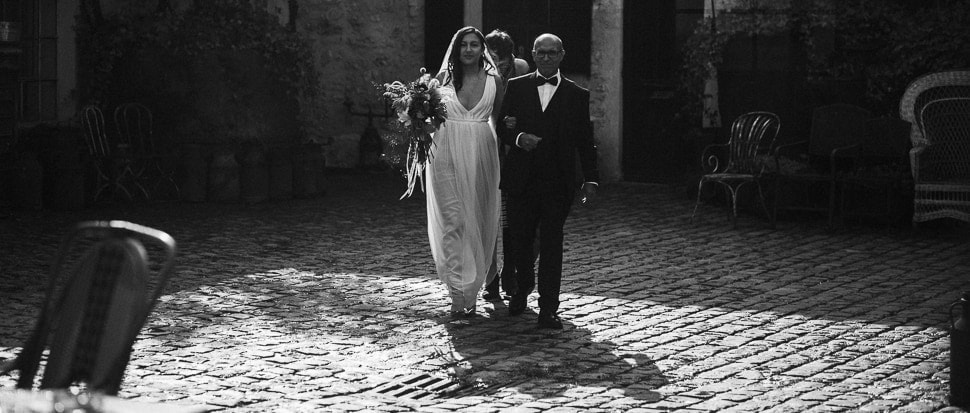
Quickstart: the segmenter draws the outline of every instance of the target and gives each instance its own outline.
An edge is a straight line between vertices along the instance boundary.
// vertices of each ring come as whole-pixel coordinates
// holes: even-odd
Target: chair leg
[[[761,205],[765,212],[768,220],[771,227],[774,228],[775,224],[775,218],[773,217],[766,204],[766,200],[760,183],[761,182],[755,181],[755,184],[758,191],[759,198]]]
[[[160,193],[159,188],[166,184],[174,190],[174,199],[180,199],[180,189],[174,178],[174,171],[162,166],[161,162],[154,162],[155,169],[158,174],[158,176],[153,185],[153,192],[156,194]]]
[[[725,185],[728,190],[731,202],[731,211],[732,215],[731,218],[732,224],[732,228],[737,228],[737,193],[741,185],[736,188],[730,185]]]
[[[844,182],[838,189],[839,201],[838,200],[839,205],[838,214],[844,227],[844,218],[846,215],[846,186]]]
[[[134,199],[130,192],[120,181],[116,180],[112,183],[113,188],[113,192],[115,190],[120,190],[120,192],[124,193],[125,197],[130,201]]]
[[[893,182],[888,185],[886,201],[887,201],[886,207],[886,212],[887,216],[886,220],[886,224],[887,230],[891,228],[895,219],[896,214],[895,201],[898,197],[898,192],[897,185]]]
[[[125,164],[119,164],[115,162],[110,162],[108,165],[110,176],[106,173],[105,175],[108,179],[101,189],[98,190],[95,196],[96,200],[99,196],[102,189],[110,188],[110,192],[113,197],[116,197],[122,195],[129,201],[133,200],[133,196],[125,184],[126,180],[130,179],[130,168]]]
[[[93,202],[96,202],[101,199],[102,194],[103,194],[105,189],[109,188],[112,185],[109,183],[104,183],[97,188],[93,196]]]
[[[717,182],[721,185],[723,192],[724,199],[727,204],[727,208],[725,209],[726,217],[730,220],[731,214],[731,197],[730,190],[727,185],[721,182]]]
[[[130,201],[134,199],[131,193],[125,185],[126,181],[139,190],[146,200],[150,199],[148,191],[141,183],[142,178],[141,173],[138,169],[134,168],[131,162],[125,161],[116,180],[118,186],[122,188],[126,193]]]
[[[690,222],[693,223],[695,215],[701,199],[701,193],[703,186],[704,182],[705,182],[703,178],[701,178],[698,183],[697,195],[694,208],[692,214],[690,218]]]
[[[773,180],[774,197],[773,202],[773,222],[777,220],[778,212],[778,205],[782,196],[780,190],[781,185],[780,184],[780,178],[776,176]]]
[[[140,190],[146,201],[151,199],[151,197],[149,192],[145,185],[148,182],[142,183],[145,181],[146,175],[145,177],[146,170],[144,166],[129,165],[131,180],[133,185]]]
[[[108,176],[103,170],[101,166],[96,166],[96,188],[93,195],[92,200],[93,202],[97,202],[100,198],[104,190],[110,187],[112,183],[111,179]]]
[[[835,207],[837,191],[836,193],[836,184],[833,179],[830,183],[828,210],[828,227],[831,231],[834,227]]]

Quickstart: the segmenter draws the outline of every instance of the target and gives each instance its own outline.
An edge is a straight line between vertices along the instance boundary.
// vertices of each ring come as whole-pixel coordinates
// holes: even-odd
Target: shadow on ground
[[[617,397],[626,397],[649,402],[660,400],[660,395],[653,390],[668,383],[662,373],[645,354],[622,351],[614,342],[595,340],[589,330],[565,320],[564,331],[536,329],[534,312],[511,318],[497,312],[489,318],[478,317],[467,321],[449,322],[445,324],[453,345],[453,363],[449,368],[455,378],[471,388],[455,396],[464,396],[469,394],[500,395],[513,391],[528,395],[535,399],[558,398],[582,386],[587,391],[612,392]],[[515,396],[505,395],[504,400]]]
[[[776,229],[767,228],[755,217],[742,217],[737,229],[731,228],[721,211],[706,210],[694,225],[688,222],[693,201],[674,188],[639,184],[606,184],[596,208],[574,210],[566,229],[564,293],[596,300],[618,299],[669,308],[739,310],[833,320],[859,319],[888,325],[940,326],[946,323],[946,309],[962,289],[970,289],[965,274],[970,273],[970,238],[966,227],[932,228],[917,233],[868,228],[828,232],[821,221],[781,222]],[[61,235],[77,221],[92,219],[122,219],[165,230],[179,242],[179,263],[167,293],[205,294],[205,287],[227,282],[245,290],[247,282],[259,280],[258,274],[291,269],[319,274],[358,274],[357,286],[364,289],[373,277],[433,278],[433,267],[427,245],[424,206],[420,193],[408,200],[398,200],[403,185],[398,177],[386,174],[335,175],[325,197],[251,205],[231,204],[126,204],[74,212],[19,212],[1,219],[0,298],[5,304],[0,311],[0,346],[18,346],[23,339],[22,326],[31,324],[46,278],[46,272]],[[265,317],[287,320],[287,311],[267,311]],[[322,277],[316,290],[348,288],[345,284],[331,288]],[[287,290],[286,285],[258,288]],[[266,305],[287,303],[275,298]],[[389,306],[400,310],[399,302]]]

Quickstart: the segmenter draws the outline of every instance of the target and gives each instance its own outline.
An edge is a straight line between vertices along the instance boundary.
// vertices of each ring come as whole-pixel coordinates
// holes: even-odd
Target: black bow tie
[[[535,80],[536,84],[537,87],[542,86],[547,83],[552,85],[554,86],[558,85],[558,77],[546,78],[543,77],[539,75],[537,75]]]

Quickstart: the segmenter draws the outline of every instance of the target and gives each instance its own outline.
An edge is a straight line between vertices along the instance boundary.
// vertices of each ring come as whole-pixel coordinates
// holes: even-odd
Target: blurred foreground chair
[[[139,103],[130,102],[119,105],[115,110],[113,116],[119,137],[123,143],[129,146],[137,167],[136,176],[151,186],[151,193],[156,199],[161,194],[158,188],[162,185],[167,185],[173,190],[175,199],[179,197],[179,188],[174,178],[177,157],[168,152],[164,152],[156,145],[153,128],[153,115],[151,110],[146,106]]]
[[[776,216],[779,210],[826,212],[829,227],[833,225],[836,206],[836,178],[838,174],[852,168],[852,160],[858,157],[862,141],[866,134],[866,122],[871,116],[870,112],[863,108],[854,105],[841,103],[818,107],[813,112],[809,140],[778,146],[775,152],[776,165],[774,209]],[[782,157],[796,160],[803,166],[796,170],[781,167]]]
[[[780,128],[780,121],[776,114],[766,112],[751,112],[739,116],[732,124],[729,141],[725,144],[708,145],[702,153],[702,166],[705,170],[698,183],[697,198],[691,217],[692,222],[701,201],[702,189],[706,183],[715,183],[723,187],[730,203],[732,225],[737,226],[737,200],[740,189],[748,184],[753,184],[757,190],[760,203],[770,223],[774,225],[774,218],[767,207],[761,184],[762,175],[766,168],[763,155],[771,153],[772,146]]]
[[[135,164],[130,152],[130,148],[126,144],[112,145],[108,138],[103,113],[99,107],[94,105],[87,105],[82,108],[80,113],[82,127],[89,152],[94,162],[96,178],[93,200],[97,201],[105,190],[122,193],[129,200],[134,199],[128,185],[138,188],[147,200],[149,196],[147,190],[140,184],[138,174],[139,170]]]
[[[93,221],[81,223],[65,237],[53,262],[45,301],[34,329],[17,357],[0,365],[0,375],[19,370],[17,388],[32,389],[44,349],[50,349],[39,389],[66,388],[77,382],[85,382],[87,389],[111,395],[117,394],[129,359],[133,343],[165,286],[174,266],[176,250],[174,239],[164,232],[124,221]],[[152,241],[150,251],[140,240]],[[70,271],[61,271],[67,263],[73,263]]]
[[[900,117],[913,125],[910,136],[912,145],[910,160],[914,185],[913,224],[940,218],[952,218],[970,222],[970,70],[957,70],[928,74],[916,79],[907,87],[900,102]]]

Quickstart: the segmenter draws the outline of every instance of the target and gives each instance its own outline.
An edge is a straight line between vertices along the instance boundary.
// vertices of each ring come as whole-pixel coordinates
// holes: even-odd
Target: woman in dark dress
[[[485,36],[485,41],[492,58],[498,68],[498,72],[506,84],[509,79],[529,73],[530,69],[526,61],[514,55],[515,45],[510,35],[502,30],[497,29]],[[506,216],[506,203],[504,193],[501,198],[501,233],[503,248],[503,265],[500,275],[486,286],[483,298],[489,301],[498,301],[502,299],[499,291],[500,285],[507,295],[514,295],[516,288],[514,283],[515,277],[515,269],[511,262],[511,244]],[[499,148],[499,160],[502,161],[508,149],[507,144]]]

